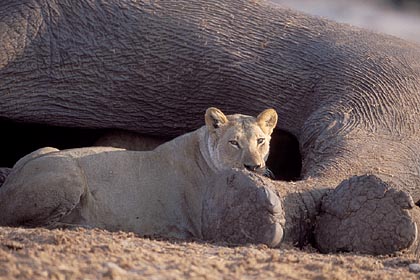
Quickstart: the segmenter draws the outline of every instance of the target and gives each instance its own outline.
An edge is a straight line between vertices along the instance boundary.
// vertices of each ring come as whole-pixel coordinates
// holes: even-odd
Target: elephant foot
[[[264,186],[267,179],[263,180],[260,176],[244,171],[239,171],[233,170],[219,175],[214,184],[209,186],[206,195],[203,207],[203,238],[207,240],[228,242],[232,244],[261,243],[274,247],[280,244],[283,238],[283,228],[285,221],[283,208],[279,198],[274,192]]]
[[[410,247],[415,241],[417,237],[417,228],[409,210],[413,208],[414,204],[410,195],[405,192],[397,190],[377,177],[372,175],[356,176],[342,182],[334,191],[323,198],[320,214],[318,218],[315,230],[315,238],[318,248],[321,252],[356,252],[376,255],[393,253]]]

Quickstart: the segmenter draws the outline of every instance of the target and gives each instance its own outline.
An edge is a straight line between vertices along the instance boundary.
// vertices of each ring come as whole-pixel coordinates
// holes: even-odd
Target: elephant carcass
[[[420,199],[419,154],[420,46],[394,37],[378,34],[272,6],[266,2],[241,0],[225,1],[163,1],[157,2],[109,1],[105,2],[28,0],[19,4],[4,1],[0,10],[0,31],[4,36],[0,43],[0,118],[14,121],[40,123],[68,127],[119,128],[157,136],[175,136],[198,127],[204,108],[216,106],[227,112],[254,114],[266,107],[274,107],[280,115],[278,128],[292,133],[299,141],[303,159],[302,178],[298,185],[310,189],[335,186],[354,175],[373,174],[398,189],[408,192],[416,202]],[[296,184],[277,182],[277,188],[297,189]]]

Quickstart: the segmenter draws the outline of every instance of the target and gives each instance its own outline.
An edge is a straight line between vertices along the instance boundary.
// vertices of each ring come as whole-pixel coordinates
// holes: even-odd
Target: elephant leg
[[[213,183],[209,185],[205,197],[203,207],[202,231],[204,239],[227,242],[236,244],[251,243],[262,243],[272,247],[278,247],[281,243],[302,247],[310,243],[313,238],[313,229],[323,195],[327,194],[331,189],[327,188],[315,188],[324,184],[316,180],[305,180],[294,183],[278,181],[274,181],[246,171],[233,170],[217,175]]]
[[[69,213],[78,205],[82,197],[86,193],[87,187],[83,175],[76,161],[71,158],[52,153],[42,156],[31,158],[31,154],[24,160],[18,162],[3,185],[0,189],[0,224],[4,226],[52,226]]]
[[[356,176],[344,181],[333,191],[322,199],[321,213],[318,218],[315,230],[315,239],[318,249],[322,252],[357,252],[377,255],[393,253],[411,247],[417,238],[417,227],[412,217],[412,210],[415,206],[411,197],[408,193],[395,189],[392,184],[385,183],[376,176],[371,175],[367,176]]]
[[[203,220],[202,228],[203,238],[207,240],[227,242],[234,244],[255,243],[262,243],[274,248],[279,245],[283,238],[284,214],[282,205],[278,197],[271,187],[267,187],[266,180],[261,179],[257,175],[243,171],[231,171],[218,175],[213,184],[209,184],[205,197],[203,207]]]

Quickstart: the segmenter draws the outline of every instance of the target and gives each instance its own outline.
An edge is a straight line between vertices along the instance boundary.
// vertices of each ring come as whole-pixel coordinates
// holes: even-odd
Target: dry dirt
[[[0,279],[169,279],[340,279],[420,279],[420,274],[409,273],[408,264],[419,261],[414,255],[382,256],[377,257],[348,254],[322,255],[309,248],[301,251],[293,248],[271,249],[262,245],[230,247],[225,244],[204,243],[197,241],[155,240],[140,238],[132,233],[112,232],[96,229],[51,230],[45,229],[27,229],[0,227]]]

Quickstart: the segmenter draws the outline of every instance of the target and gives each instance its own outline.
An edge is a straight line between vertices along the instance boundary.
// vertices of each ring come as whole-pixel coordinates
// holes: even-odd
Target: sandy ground
[[[199,241],[153,240],[138,237],[132,233],[118,232],[111,232],[95,229],[60,230],[8,228],[4,227],[0,229],[0,279],[167,279],[320,279],[420,279],[420,274],[410,273],[408,265],[419,260],[412,255],[386,256],[377,257],[348,254],[322,255],[309,248],[301,250],[291,248],[271,249],[263,245],[254,245],[235,247],[229,247],[224,244],[203,243]]]

